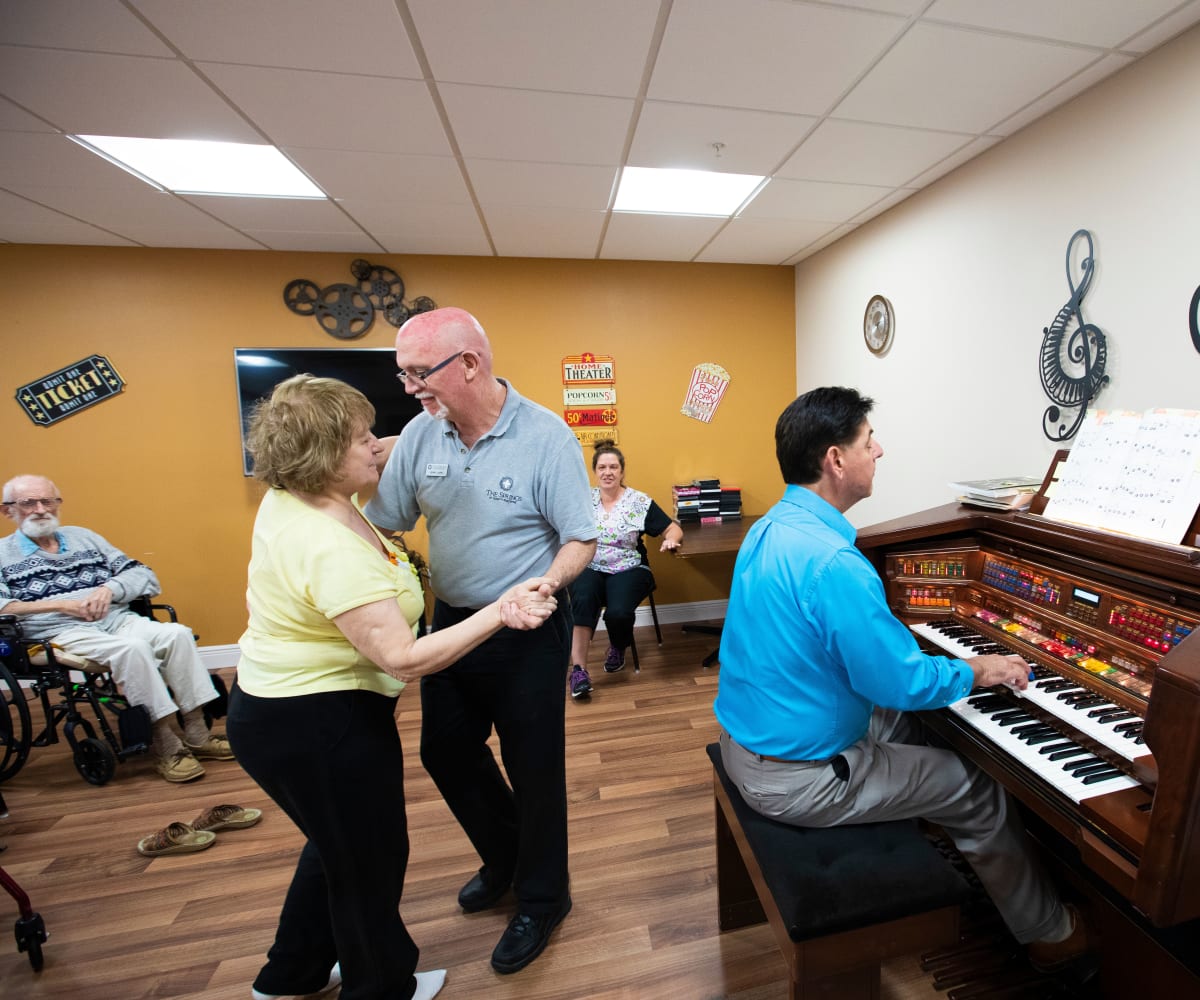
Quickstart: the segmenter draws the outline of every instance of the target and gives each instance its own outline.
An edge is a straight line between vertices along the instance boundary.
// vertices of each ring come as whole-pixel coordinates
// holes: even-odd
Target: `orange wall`
[[[390,347],[396,331],[380,317],[360,340],[339,342],[283,305],[282,290],[291,279],[306,278],[320,285],[352,281],[348,266],[356,255],[39,246],[0,246],[0,295],[6,304],[2,340],[7,392],[0,441],[0,482],[25,471],[50,475],[64,493],[63,521],[93,528],[157,571],[168,599],[209,646],[236,642],[244,625],[244,584],[251,526],[262,487],[242,476],[233,361],[234,347]],[[742,487],[746,512],[762,513],[782,490],[772,446],[774,419],[795,394],[793,270],[764,266],[367,255],[369,260],[400,272],[409,298],[420,295],[473,311],[493,340],[496,370],[528,397],[561,410],[561,357],[587,351],[615,356],[620,444],[627,457],[628,483],[650,493],[669,511],[671,483],[709,474]],[[123,393],[48,427],[35,426],[14,400],[15,388],[93,354],[106,356],[127,383]],[[723,598],[730,564],[722,558],[681,563],[662,555],[653,559],[660,605]],[[710,425],[679,414],[691,369],[699,362],[718,362],[731,373],[731,386]],[[425,549],[420,528],[409,540]]]

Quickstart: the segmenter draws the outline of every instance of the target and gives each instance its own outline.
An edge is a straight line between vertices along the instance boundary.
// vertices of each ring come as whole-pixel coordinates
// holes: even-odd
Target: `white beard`
[[[31,539],[38,539],[48,537],[54,534],[60,528],[60,520],[54,515],[47,515],[40,519],[36,520],[32,517],[27,518],[22,524],[20,530]]]

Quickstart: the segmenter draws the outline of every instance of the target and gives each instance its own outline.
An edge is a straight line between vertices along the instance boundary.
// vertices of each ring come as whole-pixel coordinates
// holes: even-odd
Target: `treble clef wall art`
[[[1088,405],[1109,380],[1104,371],[1107,358],[1106,338],[1097,326],[1084,321],[1081,305],[1091,283],[1095,266],[1092,237],[1088,231],[1081,229],[1073,234],[1068,244],[1066,255],[1066,270],[1071,296],[1044,333],[1039,360],[1042,387],[1052,402],[1043,415],[1043,432],[1052,441],[1066,441],[1074,435],[1082,424]],[[1081,278],[1077,286],[1072,274],[1072,254],[1079,240],[1086,240],[1086,254],[1080,262]],[[1071,419],[1064,415],[1063,408],[1077,408],[1078,412]]]

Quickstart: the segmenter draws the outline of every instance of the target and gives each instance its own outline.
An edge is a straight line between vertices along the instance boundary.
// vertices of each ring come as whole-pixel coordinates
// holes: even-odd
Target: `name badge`
[[[445,477],[448,472],[448,465],[445,463],[427,463],[425,473],[427,477]]]

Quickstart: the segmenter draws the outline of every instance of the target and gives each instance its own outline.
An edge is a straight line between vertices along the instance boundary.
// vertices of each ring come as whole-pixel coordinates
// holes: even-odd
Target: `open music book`
[[[1200,504],[1200,410],[1156,409],[1142,412],[1097,410],[1089,412],[1080,428],[1044,512],[1045,517],[1173,544],[1183,542]]]

